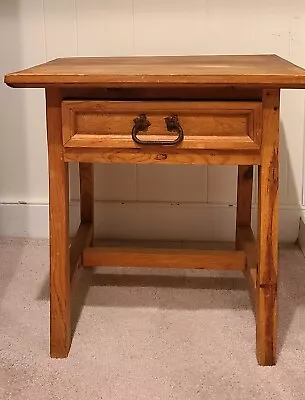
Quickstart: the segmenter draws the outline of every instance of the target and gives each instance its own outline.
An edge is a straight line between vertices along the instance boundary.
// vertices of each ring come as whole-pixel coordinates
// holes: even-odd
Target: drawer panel
[[[165,119],[168,117],[177,116],[179,125],[183,131],[183,140],[171,147],[186,149],[247,150],[259,150],[261,141],[262,107],[260,102],[242,102],[192,101],[186,102],[172,101],[95,101],[91,100],[77,101],[63,101],[62,106],[63,141],[64,147],[104,148],[149,148],[152,144],[164,146],[164,142],[174,142],[180,130],[169,131]],[[134,120],[144,114],[150,125],[146,130],[137,132],[137,137],[140,142],[144,141],[150,144],[142,144],[134,141],[132,137],[132,131],[135,124]]]

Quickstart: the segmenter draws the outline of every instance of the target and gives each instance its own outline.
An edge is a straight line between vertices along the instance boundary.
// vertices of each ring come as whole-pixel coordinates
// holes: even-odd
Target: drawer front
[[[98,101],[89,100],[85,101],[62,101],[62,121],[63,143],[65,147],[74,148],[104,148],[131,149],[145,147],[146,149],[153,145],[171,147],[182,149],[229,150],[259,150],[261,141],[262,113],[262,106],[260,102],[229,102],[185,101]]]

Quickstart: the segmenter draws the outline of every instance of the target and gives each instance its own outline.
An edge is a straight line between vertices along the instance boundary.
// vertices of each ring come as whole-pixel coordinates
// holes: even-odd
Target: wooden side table
[[[119,266],[227,269],[244,271],[256,312],[257,358],[260,365],[273,365],[276,359],[276,322],[278,243],[278,152],[280,88],[305,88],[305,70],[298,67],[274,55],[247,56],[144,57],[120,58],[75,58],[59,59],[22,71],[6,75],[5,82],[12,87],[43,87],[46,91],[49,164],[50,207],[51,333],[51,357],[67,357],[71,342],[70,313],[70,297],[74,279],[82,266]],[[124,244],[93,247],[94,216],[93,162],[109,163],[204,164],[238,165],[238,185],[236,231],[236,251],[224,252],[185,248],[155,248],[144,243],[130,247]],[[70,161],[79,162],[81,225],[69,248],[68,177],[68,165]],[[253,165],[259,165],[258,239],[256,243],[251,227],[251,208],[253,173]]]

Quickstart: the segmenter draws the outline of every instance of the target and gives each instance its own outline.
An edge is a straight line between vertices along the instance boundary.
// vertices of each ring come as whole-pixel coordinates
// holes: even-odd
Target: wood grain
[[[271,366],[276,364],[276,343],[277,321],[277,285],[273,284],[265,285],[261,284],[257,286],[256,302],[257,306],[256,310],[257,336],[257,357],[259,365],[266,366]]]
[[[249,151],[244,152],[196,150],[188,151],[176,151],[164,146],[160,148],[151,146],[146,150],[139,149],[135,150],[128,149],[122,150],[110,150],[91,148],[65,148],[64,157],[65,161],[93,163],[150,164],[205,164],[216,165],[220,164],[225,165],[239,165],[260,164],[260,155],[258,151],[253,152]]]
[[[227,150],[231,149],[232,151],[245,150],[243,151],[259,150],[259,146],[246,136],[234,137],[207,136],[209,137],[185,136],[182,142],[177,145],[171,146],[178,149],[187,150],[197,149],[198,150]],[[77,134],[64,145],[68,148],[98,148],[96,149],[107,148],[122,149],[126,148],[137,149],[147,148],[149,145],[136,144],[131,138],[131,134],[127,135],[108,135],[107,138],[103,135],[86,135]],[[161,135],[138,134],[137,137],[142,140],[153,141],[163,141],[168,140],[172,141],[177,137],[177,133],[171,133],[173,134]],[[170,146],[160,145],[160,150],[172,147]]]
[[[69,200],[68,189],[69,185],[68,168],[68,164],[64,162],[62,142],[61,117],[61,98],[60,91],[56,88],[46,90],[47,122],[48,151],[49,163],[49,202],[50,256],[50,351],[51,357],[60,358],[67,357],[71,342],[70,299],[69,232]]]
[[[248,282],[249,291],[251,300],[254,309],[255,311],[256,298],[255,294],[256,280],[257,256],[257,249],[253,251],[255,241],[251,227],[252,192],[253,184],[253,165],[247,165],[243,166],[239,165],[238,168],[237,201],[236,222],[236,238],[235,242],[236,250],[243,250],[246,254],[246,265],[245,276]],[[253,283],[253,277],[255,280]]]
[[[294,88],[305,87],[305,70],[275,55],[221,55],[217,56],[188,56],[154,57],[86,58],[82,57],[57,59],[41,65],[21,71],[5,75],[5,84],[16,87],[45,87],[49,85],[59,85],[110,86],[122,87],[131,86],[139,86],[143,87],[156,84],[160,85],[223,85],[249,85]]]
[[[159,140],[170,140],[178,134],[175,132],[167,132],[165,118],[171,115],[177,115],[184,132],[184,140],[174,147],[181,149],[203,149],[242,150],[247,149],[252,150],[259,149],[261,137],[261,102],[207,102],[153,101],[63,101],[62,106],[63,136],[63,142],[66,147],[130,148],[139,148],[143,147],[132,140],[131,134],[134,118],[144,113],[151,124],[146,132],[139,132],[138,137],[143,140],[155,141]]]
[[[263,127],[262,148],[261,153],[262,161],[259,171],[259,213],[258,231],[259,263],[257,282],[257,357],[260,365],[271,365],[275,364],[276,356],[276,306],[278,255],[278,185],[279,181],[278,160],[279,124],[279,111],[280,95],[279,90],[265,90],[263,94]]]
[[[157,246],[133,245],[129,245],[127,241],[125,245],[107,245],[99,247],[91,247],[84,250],[83,259],[84,266],[94,267],[97,266],[137,267],[160,268],[180,268],[203,269],[228,270],[244,270],[245,266],[245,256],[244,252],[228,251],[206,250],[186,248],[172,248],[164,248]]]
[[[248,279],[250,292],[256,305],[257,358],[260,365],[274,365],[276,358],[276,330],[278,239],[278,141],[279,119],[279,88],[305,88],[305,70],[274,55],[256,55],[252,56],[206,56],[99,58],[79,58],[59,59],[22,71],[6,75],[5,82],[12,87],[46,87],[49,166],[50,206],[50,265],[51,357],[67,357],[71,341],[70,302],[71,283],[81,263],[87,266],[126,266],[172,268],[202,268],[244,271]],[[239,165],[236,244],[238,251],[206,251],[196,248],[159,247],[122,244],[113,246],[105,243],[101,248],[90,247],[93,234],[93,162],[108,163],[214,164],[227,165]],[[185,130],[185,140],[178,147],[162,146],[137,147],[130,139],[133,118],[144,111],[153,124],[148,133],[152,137],[165,137],[164,118],[168,114],[178,114]],[[68,165],[70,161],[80,162],[81,225],[69,251],[69,226]],[[259,171],[259,217],[257,246],[251,228],[251,209],[253,170],[255,164],[261,165]]]

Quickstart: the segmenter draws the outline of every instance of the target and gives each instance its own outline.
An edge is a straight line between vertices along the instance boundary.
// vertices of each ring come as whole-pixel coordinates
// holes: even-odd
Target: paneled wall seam
[[[290,3],[284,0],[268,2],[261,0],[254,3],[235,1],[227,8],[227,1],[191,0],[188,4],[181,0],[176,0],[174,8],[170,0],[147,2],[132,0],[115,0],[108,2],[97,0],[37,0],[29,2],[10,2],[12,10],[21,10],[21,14],[15,13],[12,21],[8,20],[1,42],[8,42],[7,37],[11,38],[9,58],[4,62],[9,66],[21,68],[45,59],[70,56],[116,56],[153,54],[246,53],[276,53],[300,65],[305,66],[304,40],[305,36],[305,9],[303,0],[297,0]],[[221,200],[231,205],[234,198],[234,171],[209,166],[183,174],[181,180],[171,186],[176,169],[154,171],[155,167],[150,168],[141,166],[133,168],[97,165],[96,170],[97,180],[96,191],[97,197],[122,201],[134,199],[140,209],[143,199],[167,200],[172,198],[174,203],[183,203],[183,199],[213,205]],[[2,201],[14,202],[22,199],[29,203],[33,200],[47,198],[47,185],[43,186],[43,173],[37,173],[44,161],[42,154],[43,115],[39,112],[35,117],[31,114],[32,102],[36,100],[36,91],[8,92],[8,88],[3,87],[0,96],[7,111],[0,122],[2,128],[13,130],[12,134],[6,136],[6,145],[1,148],[2,170],[11,170],[11,174],[1,173]],[[284,129],[282,139],[281,209],[291,206],[295,208],[302,205],[305,210],[305,162],[304,101],[300,101],[299,93],[283,91],[282,125]],[[14,145],[16,137],[24,138],[25,149],[32,146],[31,159],[36,158],[36,171],[29,160],[19,157],[14,161],[15,169],[11,167],[8,148]],[[15,125],[15,119],[11,117],[18,102],[21,110],[20,124]],[[22,168],[25,179],[22,183],[15,171]],[[35,22],[39,28],[34,33],[27,37]],[[15,99],[6,105],[6,95]],[[39,219],[28,223],[39,225]],[[73,176],[73,183],[77,185],[77,176]],[[286,219],[288,225],[296,223]],[[219,32],[219,26],[223,26],[223,31]],[[37,105],[42,104],[37,97]],[[27,154],[23,149],[19,154]],[[244,36],[241,41],[240,30]]]
[[[45,4],[45,0],[42,0],[43,19],[43,23],[44,39],[45,61],[47,61],[47,46],[46,29],[46,21]]]
[[[76,48],[76,54],[78,57],[79,53],[78,36],[78,26],[77,9],[77,0],[74,0],[74,8],[75,24],[75,32]]]
[[[133,54],[135,57],[135,0],[132,0],[132,26],[133,30],[132,35],[132,42]]]

